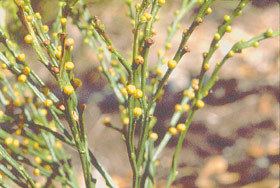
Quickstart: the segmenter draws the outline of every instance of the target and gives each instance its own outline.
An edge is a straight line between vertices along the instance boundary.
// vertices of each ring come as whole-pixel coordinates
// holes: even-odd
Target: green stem
[[[184,140],[189,128],[193,118],[195,111],[193,110],[192,109],[189,113],[188,117],[185,123],[186,127],[186,130],[180,134],[180,136],[177,144],[173,155],[172,164],[171,168],[169,172],[169,176],[168,176],[166,188],[170,188],[172,184],[176,177],[177,173],[178,160],[181,152]]]

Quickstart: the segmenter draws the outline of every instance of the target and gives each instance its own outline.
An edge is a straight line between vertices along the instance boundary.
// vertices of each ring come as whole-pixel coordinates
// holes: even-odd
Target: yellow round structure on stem
[[[128,94],[130,95],[134,95],[136,91],[136,87],[135,86],[130,84],[131,85],[127,85],[126,88]]]
[[[133,110],[133,115],[136,117],[140,117],[142,114],[142,109],[139,107],[135,107]]]
[[[199,109],[203,108],[205,104],[204,103],[202,100],[197,100],[195,105],[197,105],[195,106]]]
[[[176,128],[178,131],[178,132],[182,132],[186,130],[186,128],[185,124],[181,123],[177,125]]]
[[[24,53],[20,53],[19,55],[18,53],[17,59],[18,61],[23,62],[25,61],[26,55]]]
[[[22,71],[23,74],[28,76],[30,74],[31,70],[28,66],[25,66]]]
[[[163,6],[164,5],[166,1],[164,0],[158,0],[158,4],[159,6]]]
[[[49,27],[47,25],[43,25],[42,27],[42,31],[45,33],[47,33],[49,31]]]
[[[175,60],[169,60],[168,63],[168,68],[172,70],[173,69],[176,67],[177,63]]]
[[[44,105],[47,107],[49,107],[53,105],[53,101],[51,99],[47,99],[44,101]]]
[[[178,132],[176,128],[174,127],[169,127],[168,132],[169,134],[173,136],[177,135]]]
[[[67,47],[73,47],[75,42],[73,38],[68,38],[67,40],[66,38],[65,45]]]
[[[16,148],[18,148],[20,144],[19,140],[15,139],[13,141],[13,146]]]
[[[11,137],[6,137],[4,142],[6,142],[4,143],[8,146],[12,144],[13,142],[13,138]]]
[[[195,93],[194,93],[193,89],[188,89],[186,90],[185,90],[183,94],[184,96],[190,98],[188,99],[193,99],[195,97]]]
[[[175,111],[178,112],[182,111],[182,105],[180,104],[176,104],[175,107]]]
[[[228,15],[224,15],[224,21],[228,22],[231,21],[231,17]]]
[[[36,156],[34,159],[34,160],[37,164],[41,164],[42,163],[42,159],[40,157]]]
[[[138,55],[137,57],[136,55],[135,62],[138,66],[139,65],[144,63],[144,59],[141,55]]]
[[[33,37],[29,34],[25,36],[24,39],[25,43],[27,44],[31,44],[33,41]]]
[[[143,93],[142,90],[138,89],[137,88],[134,94],[134,98],[138,99],[143,97]]]
[[[259,48],[259,42],[257,41],[253,43],[253,47],[257,48],[258,46]]]
[[[210,67],[210,64],[209,63],[205,63],[203,66],[203,70],[206,71],[208,71]]]
[[[20,83],[25,83],[27,79],[27,76],[23,74],[22,74],[17,77],[19,78],[17,78]]]
[[[149,134],[149,138],[153,141],[156,141],[158,138],[158,134],[154,132],[152,132]]]
[[[228,58],[230,58],[234,56],[235,54],[236,53],[232,50],[231,49],[227,55]]]
[[[265,35],[266,33],[266,37],[272,37],[273,35],[273,31],[270,27],[266,32]]]
[[[74,89],[72,85],[68,85],[64,87],[63,90],[64,94],[68,95],[69,96],[74,93]]]
[[[34,176],[39,176],[40,174],[40,170],[37,168],[36,167],[33,171]]]
[[[208,15],[212,13],[212,11],[211,7],[208,7],[206,11],[207,16]]]
[[[62,18],[60,19],[61,25],[65,26],[67,22],[67,18]]]
[[[66,62],[65,64],[65,68],[68,72],[69,71],[73,70],[75,66],[73,62],[69,61],[70,62]]]
[[[214,39],[217,41],[221,39],[221,37],[219,33],[217,33],[214,35]]]
[[[225,30],[228,34],[229,33],[232,31],[232,28],[229,24],[228,26],[226,26]]]

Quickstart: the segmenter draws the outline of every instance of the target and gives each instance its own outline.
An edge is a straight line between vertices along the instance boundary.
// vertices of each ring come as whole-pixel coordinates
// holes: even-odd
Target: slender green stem
[[[183,143],[189,128],[193,118],[195,112],[196,111],[192,109],[189,113],[188,117],[185,123],[186,126],[186,130],[181,133],[179,137],[179,139],[176,146],[173,156],[171,169],[170,169],[166,187],[169,188],[171,187],[172,183],[175,179],[177,174],[177,167],[179,158]]]

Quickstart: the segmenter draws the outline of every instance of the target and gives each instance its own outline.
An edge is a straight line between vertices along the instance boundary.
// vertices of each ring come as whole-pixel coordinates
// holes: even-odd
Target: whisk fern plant
[[[89,188],[95,187],[97,181],[93,175],[93,170],[98,171],[108,187],[118,187],[105,169],[99,162],[89,147],[87,136],[87,128],[84,118],[85,104],[80,104],[76,88],[83,86],[81,80],[76,77],[74,72],[75,62],[72,57],[76,42],[68,35],[67,26],[70,22],[79,29],[85,41],[96,55],[100,65],[99,70],[103,73],[116,96],[120,106],[120,116],[122,120],[122,126],[118,126],[108,117],[104,118],[103,123],[106,127],[114,129],[123,136],[130,165],[133,173],[132,186],[136,188],[152,187],[156,186],[157,164],[161,153],[172,137],[178,137],[176,143],[165,187],[171,187],[178,173],[177,169],[183,144],[195,113],[205,106],[204,99],[218,80],[218,75],[222,67],[227,61],[240,53],[245,49],[251,47],[258,47],[261,41],[279,35],[279,31],[267,30],[259,35],[248,40],[241,40],[235,43],[225,56],[215,64],[214,70],[210,73],[211,60],[217,49],[224,35],[232,30],[232,24],[236,17],[240,16],[250,0],[240,0],[233,11],[225,16],[214,34],[208,51],[204,53],[200,71],[189,87],[184,91],[181,103],[175,106],[175,111],[170,121],[170,125],[161,141],[153,128],[157,125],[157,118],[154,114],[158,102],[163,95],[165,86],[170,76],[184,55],[190,52],[188,41],[195,31],[213,11],[211,7],[216,0],[181,0],[181,5],[168,29],[167,37],[164,43],[164,50],[159,51],[156,64],[151,64],[149,58],[156,33],[153,25],[158,21],[160,9],[167,4],[164,0],[146,0],[138,1],[128,0],[124,1],[128,8],[128,16],[133,26],[133,42],[131,51],[132,57],[125,57],[113,44],[101,20],[90,14],[86,0],[61,0],[58,5],[59,12],[55,21],[51,27],[44,25],[40,12],[34,12],[30,0],[0,1],[1,6],[28,32],[23,39],[24,43],[32,48],[35,52],[39,61],[51,75],[61,93],[54,93],[43,81],[30,65],[28,55],[22,52],[21,47],[9,33],[7,25],[3,24],[0,29],[0,41],[1,45],[0,60],[1,64],[0,81],[0,102],[1,106],[0,117],[0,150],[1,156],[0,173],[0,185],[5,188],[15,184],[21,187],[51,187],[60,183],[62,187],[79,187],[73,167],[70,154],[63,148],[67,145],[79,153],[85,185]],[[198,9],[189,28],[184,29],[180,43],[172,59],[165,61],[165,52],[171,48],[171,42],[179,28],[180,23],[188,11],[195,7]],[[42,177],[39,181],[35,181],[36,176]]]

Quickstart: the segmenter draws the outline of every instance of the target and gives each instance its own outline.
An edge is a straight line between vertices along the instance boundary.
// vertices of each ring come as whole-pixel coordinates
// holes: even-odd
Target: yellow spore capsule
[[[158,4],[159,6],[163,6],[166,2],[165,0],[158,0]]]
[[[259,41],[258,43],[257,41],[253,43],[253,47],[257,48],[258,46],[259,48]]]
[[[221,37],[219,33],[217,33],[214,35],[214,39],[217,41],[220,40]]]
[[[27,79],[27,76],[23,74],[22,74],[18,76],[18,81],[21,83],[25,83]]]
[[[232,28],[229,24],[225,29],[226,32],[229,33],[232,31]]]
[[[152,15],[148,13],[144,13],[143,16],[147,19],[145,20],[150,21],[152,17]]]
[[[176,128],[178,131],[178,132],[182,132],[186,130],[186,128],[185,124],[184,124],[181,123],[177,125]]]
[[[227,55],[228,58],[230,58],[234,56],[235,54],[236,53],[232,50],[231,49]]]
[[[42,27],[42,31],[45,33],[47,33],[49,31],[49,27],[47,25],[43,25]]]
[[[189,111],[190,109],[190,105],[188,104],[183,104],[183,106],[182,107],[185,112]]]
[[[18,148],[20,144],[19,140],[15,139],[13,141],[13,146],[17,148]]]
[[[195,21],[196,21],[196,23],[200,24],[201,22],[202,24],[203,20],[201,17],[197,17]]]
[[[23,74],[27,76],[30,74],[31,70],[28,66],[25,66],[22,71]]]
[[[62,143],[60,141],[56,141],[55,143],[55,147],[58,149],[61,149],[62,147]]]
[[[33,148],[36,149],[40,149],[40,147],[39,143],[35,142],[33,145]]]
[[[17,129],[15,132],[16,135],[21,135],[22,132],[21,129]]]
[[[55,50],[55,55],[57,59],[60,59],[62,54],[62,51],[58,50]]]
[[[210,67],[210,64],[209,63],[205,63],[203,67],[204,71],[208,71]]]
[[[135,62],[138,66],[139,65],[144,63],[144,59],[141,55],[138,55],[137,57],[136,55]]]
[[[67,40],[66,38],[65,45],[66,47],[70,47],[74,46],[75,41],[74,40],[73,38],[68,38]]]
[[[228,22],[231,21],[231,17],[228,15],[224,15],[224,21]]]
[[[60,19],[61,25],[65,26],[67,22],[67,18],[62,18]]]
[[[18,61],[23,62],[25,61],[26,55],[24,53],[20,53],[19,55],[18,53],[17,59]]]
[[[139,107],[135,107],[133,110],[133,115],[136,117],[140,117],[142,114],[142,109]]]
[[[125,126],[129,125],[129,118],[127,117],[126,116],[123,120],[123,123]]]
[[[41,14],[38,12],[35,13],[35,18],[38,19],[42,19]]]
[[[69,71],[73,70],[75,66],[73,62],[69,61],[70,62],[66,62],[65,64],[65,68],[68,72]]]
[[[52,169],[50,165],[44,165],[44,169],[48,171],[52,171],[50,170]]]
[[[166,50],[170,50],[172,48],[172,44],[171,43],[167,43],[165,46],[165,47]]]
[[[205,104],[204,103],[202,100],[197,100],[195,106],[196,104],[196,107],[200,109],[204,107]]]
[[[7,65],[3,63],[1,63],[1,67],[2,69],[6,69],[7,67]]]
[[[168,68],[170,69],[174,69],[176,67],[177,63],[175,60],[169,60],[168,63]]]
[[[121,90],[120,90],[123,96],[127,96],[128,94],[127,90],[125,89],[127,88],[121,88]]]
[[[74,88],[77,88],[82,86],[82,84],[83,84],[81,79],[77,78],[73,78],[71,82],[73,84]]]
[[[206,11],[207,16],[208,15],[212,13],[212,11],[211,7],[208,7]]]
[[[53,105],[53,101],[50,99],[46,99],[44,102],[45,107],[49,107]]]
[[[40,157],[36,156],[34,159],[34,160],[37,164],[41,164],[42,163],[42,159]]]
[[[24,138],[22,144],[26,146],[27,145],[29,144],[29,139],[28,138]]]
[[[26,15],[26,19],[28,22],[32,22],[33,18],[33,16],[32,15],[28,15],[27,17]]]
[[[34,176],[39,176],[40,174],[40,170],[37,168],[36,167],[33,171]]]
[[[134,94],[134,98],[138,99],[143,97],[143,93],[142,90],[138,89],[137,88]]]
[[[140,20],[142,23],[147,22],[147,18],[143,15],[140,17]]]
[[[4,139],[6,140],[4,141],[7,146],[11,145],[13,142],[13,138],[12,137],[8,137]]]
[[[176,128],[174,127],[169,127],[168,131],[170,135],[174,136],[177,135],[178,132]]]
[[[265,32],[266,37],[272,37],[273,35],[273,31],[270,27],[266,32],[266,34]]]
[[[177,104],[175,106],[175,111],[178,112],[182,111],[182,106],[183,105]]]
[[[33,37],[29,34],[25,36],[24,39],[25,43],[30,44],[33,42]]]
[[[184,91],[183,95],[189,98],[189,99],[193,99],[195,97],[195,93],[194,93],[193,89],[188,89]]]
[[[149,138],[153,141],[156,141],[158,138],[158,134],[154,132],[152,132],[149,134]]]
[[[134,95],[136,91],[136,87],[133,85],[127,85],[126,88],[128,94],[130,95]]]
[[[198,90],[199,88],[199,79],[194,79],[191,81],[191,85],[194,90]]]
[[[74,93],[74,89],[72,85],[68,85],[64,87],[63,90],[64,94],[68,95],[68,96]]]

